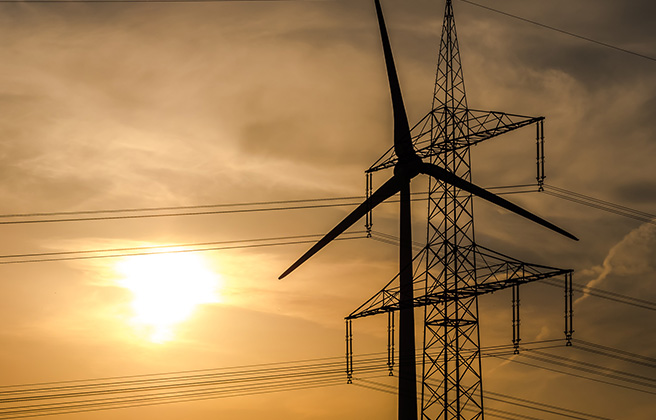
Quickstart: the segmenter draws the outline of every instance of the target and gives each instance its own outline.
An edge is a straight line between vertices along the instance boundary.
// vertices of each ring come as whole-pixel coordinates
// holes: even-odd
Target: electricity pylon
[[[475,195],[572,239],[577,239],[568,232],[508,201],[470,182],[469,149],[472,139],[479,141],[486,139],[483,127],[496,135],[531,122],[502,124],[510,115],[469,110],[466,106],[463,82],[457,50],[457,40],[449,37],[451,33],[455,34],[450,1],[447,1],[447,12],[451,17],[443,35],[444,67],[438,64],[438,83],[442,84],[445,94],[425,119],[427,130],[413,137],[409,126],[380,1],[374,0],[389,85],[394,121],[393,148],[368,172],[393,167],[393,175],[361,204],[279,276],[285,277],[385,200],[400,192],[399,284],[374,296],[374,304],[348,318],[346,335],[350,337],[350,319],[375,313],[399,311],[399,393],[398,416],[400,420],[417,420],[417,405],[414,312],[416,306],[432,307],[426,312],[425,323],[437,332],[424,343],[424,370],[422,384],[422,396],[426,396],[426,389],[439,366],[444,367],[444,398],[432,391],[428,407],[422,406],[422,417],[439,402],[443,403],[447,419],[454,410],[459,418],[462,409],[469,409],[476,396],[481,399],[480,354],[476,308],[476,295],[533,280],[510,275],[503,279],[491,281],[481,290],[477,282],[473,233],[472,195]],[[411,180],[421,174],[431,177],[429,217],[429,244],[426,248],[427,261],[425,294],[416,299],[414,295],[415,277],[413,272],[410,186]],[[477,134],[470,138],[470,119],[480,118]],[[443,350],[435,350],[439,341],[437,330],[444,326]],[[474,373],[473,385],[465,384],[470,372]],[[454,74],[453,59],[454,45],[458,63]],[[425,149],[420,142],[428,135],[431,139]],[[450,360],[455,360],[455,378],[451,374]],[[475,418],[482,418],[482,403],[479,403],[479,413]],[[473,355],[466,354],[469,349],[474,349]]]
[[[415,265],[422,270],[414,276],[414,290],[423,290],[423,294],[414,298],[413,307],[424,307],[424,336],[421,384],[421,419],[480,419],[484,418],[478,316],[478,296],[509,287],[513,289],[513,341],[515,352],[519,352],[519,284],[562,275],[565,279],[565,336],[569,345],[572,333],[571,270],[525,263],[483,247],[475,242],[472,194],[442,180],[430,178],[428,193],[427,243],[415,259]],[[544,154],[543,117],[531,117],[499,112],[473,110],[468,107],[453,10],[451,0],[447,0],[440,44],[432,109],[412,130],[413,145],[417,155],[471,183],[470,146],[524,126],[536,124],[537,184],[541,190],[544,178]],[[347,317],[347,374],[352,375],[351,319],[399,310],[403,303],[395,278],[384,288]],[[371,187],[371,173],[395,166],[399,159],[394,150],[390,150],[367,170],[368,193]],[[388,359],[393,364],[393,344],[388,346],[392,353]],[[372,226],[370,214],[366,225]]]

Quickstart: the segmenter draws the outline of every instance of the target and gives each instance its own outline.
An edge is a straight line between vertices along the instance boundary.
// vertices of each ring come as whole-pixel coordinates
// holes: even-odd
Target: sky
[[[391,105],[372,1],[260,1],[189,4],[0,4],[0,211],[1,215],[204,205],[361,196],[365,188],[364,171],[392,145]],[[335,242],[283,281],[276,279],[310,244],[174,254],[163,257],[108,258],[0,265],[0,364],[1,386],[254,365],[344,356],[344,318],[396,275],[396,247],[368,239]],[[498,14],[457,0],[454,5],[469,107],[546,118],[546,183],[652,214],[656,206],[656,128],[656,62]],[[580,237],[580,242],[571,241],[484,202],[475,201],[477,243],[524,261],[576,270],[573,281],[652,302],[656,300],[656,226],[540,193],[514,195],[506,197]],[[350,206],[265,212],[71,222],[0,225],[2,263],[8,255],[274,238],[325,233],[348,213]],[[216,418],[395,419],[396,396],[347,384],[339,386],[119,410],[60,415],[60,419]],[[653,395],[535,368],[504,359],[483,359],[484,389],[616,419],[648,420],[656,410]],[[570,0],[535,1],[477,0],[481,4],[650,57],[656,57],[655,5],[652,1]],[[417,121],[430,110],[444,4],[443,0],[382,1],[410,123]],[[574,308],[575,338],[655,359],[654,311],[578,294]],[[535,179],[535,131],[527,127],[472,148],[473,181],[483,187],[532,183]],[[522,338],[527,341],[562,338],[563,291],[533,283],[522,289]],[[480,298],[481,346],[509,344],[512,336],[509,291]],[[354,351],[359,354],[386,351],[386,319],[377,317],[355,321]],[[557,348],[552,353],[654,378],[654,371],[572,349]],[[374,230],[397,236],[398,207],[387,203],[374,212]],[[415,239],[425,235],[425,203],[413,203]],[[378,186],[391,174],[375,173],[374,181]],[[426,182],[417,180],[412,191],[421,192]]]

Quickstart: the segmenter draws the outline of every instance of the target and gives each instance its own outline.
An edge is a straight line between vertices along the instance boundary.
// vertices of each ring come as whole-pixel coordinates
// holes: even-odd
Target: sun
[[[197,254],[169,253],[128,257],[117,263],[115,268],[120,277],[117,281],[118,285],[129,290],[132,295],[131,307],[133,312],[130,322],[135,329],[148,340],[154,343],[163,343],[174,339],[174,327],[190,317],[198,305],[216,303],[220,302],[221,277],[207,266],[205,259]]]

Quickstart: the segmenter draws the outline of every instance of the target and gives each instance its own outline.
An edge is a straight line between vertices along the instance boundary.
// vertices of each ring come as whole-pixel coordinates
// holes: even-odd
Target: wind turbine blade
[[[380,2],[380,0],[375,0],[375,4],[378,21],[386,66],[393,109],[394,127],[394,149],[397,156],[400,160],[408,156],[415,155],[410,135],[410,130],[406,112],[394,61],[388,34]]]
[[[486,200],[524,217],[547,228],[571,239],[579,241],[576,237],[564,230],[503,198],[469,182],[446,170],[436,165],[425,163],[420,164],[420,172],[424,174],[429,175]]]
[[[345,231],[359,220],[369,211],[388,198],[399,192],[403,183],[398,177],[393,176],[367,199],[354,210],[344,219],[306,252],[283,273],[279,276],[279,280],[285,277],[338,236]]]

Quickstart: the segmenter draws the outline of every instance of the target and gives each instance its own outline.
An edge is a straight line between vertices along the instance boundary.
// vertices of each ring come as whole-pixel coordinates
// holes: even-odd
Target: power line
[[[634,374],[624,371],[610,368],[542,352],[539,348],[529,347],[518,354],[510,357],[498,354],[487,354],[490,356],[499,358],[507,361],[596,382],[614,386],[638,392],[656,395],[656,392],[649,390],[656,387],[653,383],[656,379]],[[646,356],[582,340],[574,339],[574,345],[571,349],[589,351],[602,356],[620,360],[641,366],[656,368],[656,359]],[[525,357],[549,365],[553,365],[559,368],[530,363],[519,359]],[[606,378],[608,379],[601,379],[589,376],[590,375]],[[570,370],[562,370],[564,368]]]
[[[234,396],[251,395],[255,393],[274,392],[318,386],[345,384],[345,375],[342,357],[334,357],[293,362],[253,365],[245,367],[174,372],[168,374],[140,375],[38,384],[6,386],[0,388],[0,405],[10,405],[6,407],[0,407],[0,418],[5,419],[102,410]],[[386,357],[380,356],[382,352],[357,356],[355,360],[359,375],[371,376],[383,371],[387,374]],[[505,346],[495,346],[496,351]]]
[[[358,204],[367,197],[364,196],[343,196],[339,197],[329,197],[304,199],[276,200],[248,202],[234,203],[221,203],[193,205],[128,208],[96,209],[92,210],[61,211],[45,212],[12,213],[0,214],[0,219],[35,217],[48,217],[103,214],[138,213],[164,211],[172,211],[225,208],[242,207],[252,207],[256,206],[263,207],[275,205],[291,204],[314,203],[337,201],[346,201],[346,203],[341,203],[338,205],[345,206]],[[531,186],[536,187],[532,184],[523,184],[519,185],[511,185],[487,187],[488,190],[505,190]],[[416,197],[427,196],[428,192],[415,192],[410,194]],[[517,193],[517,191],[511,191],[507,193]],[[421,201],[421,199],[416,199],[416,201]]]
[[[328,367],[342,367],[344,363],[343,357],[325,357],[297,361],[268,363],[240,366],[229,368],[217,368],[180,371],[152,374],[132,375],[38,383],[0,386],[0,402],[7,402],[7,396],[17,395],[21,398],[32,398],[25,395],[35,393],[55,393],[68,392],[74,390],[84,390],[100,388],[132,386],[142,384],[150,385],[155,384],[197,381],[210,379],[218,377],[225,378],[243,377],[249,375],[274,375],[278,372],[288,373],[295,371],[304,371],[308,369],[324,369]],[[367,369],[372,365],[378,364],[388,361],[380,352],[357,355],[355,357],[355,363],[359,371],[362,366]],[[484,347],[484,350],[492,353],[512,349],[511,344]],[[530,346],[542,345],[548,341],[536,341],[525,343],[528,348],[543,348]],[[547,342],[561,342],[561,339]]]
[[[580,346],[588,347],[596,350],[597,354],[601,355],[605,357],[619,359],[634,364],[650,367],[656,369],[656,358],[650,357],[620,349],[615,348],[575,338],[573,339],[575,346],[572,348],[579,350],[586,350]],[[535,342],[531,342],[532,345]],[[538,348],[537,350],[542,350]]]
[[[133,215],[97,216],[91,217],[63,218],[47,219],[33,219],[4,221],[0,221],[0,225],[29,224],[51,223],[72,222],[97,221],[136,219],[170,217],[209,215],[245,213],[254,213],[291,210],[302,210],[320,208],[338,207],[355,205],[357,203],[333,203],[331,204],[323,204],[295,206],[271,207],[261,207],[241,209],[197,211],[168,213],[157,213]]]
[[[396,394],[396,388],[393,386],[375,381],[368,380],[360,378],[354,378],[353,385],[363,388],[394,395]],[[538,418],[526,416],[518,413],[514,413],[495,409],[486,406],[485,411],[486,417],[494,417],[509,420],[515,420],[519,419],[528,420],[543,420]],[[513,418],[500,416],[499,414],[509,415]],[[473,410],[465,408],[465,411],[473,411]]]
[[[273,211],[298,210],[354,206],[360,203],[366,197],[360,196],[346,196],[341,197],[270,201],[179,206],[88,210],[0,214],[0,225],[100,221],[152,218],[248,213],[255,213]],[[602,200],[551,185],[545,184],[544,193],[579,204],[595,208],[647,223],[656,223],[656,215],[644,212],[625,206]],[[507,190],[523,186],[521,185],[487,187],[491,190]],[[425,201],[426,192],[413,193],[413,201]],[[523,190],[521,191],[507,191],[496,193],[500,195],[532,192]],[[68,216],[83,216],[85,215],[102,215],[91,217],[65,217]],[[399,200],[391,200],[384,203],[395,203]],[[192,210],[208,209],[204,211],[192,211]]]
[[[0,255],[0,265],[30,263],[95,259],[164,254],[213,251],[254,248],[312,243],[321,238],[323,234],[312,234],[310,235],[301,235],[226,241],[151,246],[71,251],[69,251]],[[367,238],[364,231],[347,232],[341,240],[346,240]]]
[[[557,415],[563,417],[582,420],[613,420],[608,418],[595,415],[558,406],[510,396],[485,390],[483,393],[484,399],[512,405],[544,413]],[[358,382],[353,382],[359,386],[370,389],[391,394],[395,393],[395,387],[390,385],[370,380],[354,378]],[[512,416],[516,418],[527,419],[535,419],[537,418],[518,413],[509,412],[492,408],[486,407],[485,411],[487,415],[488,409],[494,412]]]
[[[487,390],[485,390],[483,394],[486,398],[491,399],[489,395],[495,396],[500,398],[499,401],[505,402],[509,404],[516,404],[509,401],[516,401],[520,402],[557,410],[566,412],[577,415],[581,415],[601,420],[610,420],[612,419],[578,411],[572,410],[557,406],[548,404],[541,403],[527,399],[519,398],[512,396]]]
[[[488,414],[491,413],[493,417],[495,417],[507,420],[541,420],[543,419],[534,417],[506,411],[488,407],[486,407],[485,410]],[[503,417],[498,414],[513,416],[511,417]],[[473,411],[472,409],[467,411]]]
[[[575,377],[599,383],[601,383],[630,390],[653,395],[656,395],[656,392],[655,392],[616,382],[612,382],[608,380],[600,379],[569,371],[556,369],[519,360],[515,356],[495,355],[491,355],[494,357],[511,362],[540,369]],[[549,364],[555,364],[552,362],[546,362]],[[519,356],[523,356],[521,352]]]
[[[462,2],[488,10],[500,14],[545,28],[557,32],[593,43],[612,49],[652,61],[656,61],[656,58],[620,47],[577,34],[532,20],[512,14],[487,6],[467,0],[461,0]]]
[[[574,340],[577,349],[624,361],[656,369],[656,358],[646,356],[598,344],[575,338]]]
[[[269,201],[248,202],[236,203],[225,203],[198,205],[176,206],[150,207],[109,209],[69,211],[47,212],[18,213],[10,214],[0,214],[0,218],[35,217],[42,217],[65,216],[91,214],[120,213],[146,212],[159,211],[172,211],[187,210],[207,208],[222,208],[237,207],[260,206],[306,203],[335,201],[356,200],[362,200],[364,196],[345,196],[341,197],[318,198],[306,199],[283,200]]]
[[[0,387],[0,419],[20,418],[79,412],[84,412],[220,398],[339,385],[346,381],[342,357],[327,357],[300,361],[251,365],[232,368],[208,369],[152,374],[7,386]],[[577,419],[611,420],[604,417],[547,404],[486,391],[489,399],[541,412]],[[357,370],[356,385],[360,381],[378,384],[371,389],[393,391],[395,387],[370,381],[366,378],[387,375],[387,357],[380,352],[355,356]],[[543,363],[561,365],[554,355],[545,356],[538,349],[553,341],[528,342],[521,348],[523,352],[536,353],[544,358]],[[486,357],[499,357],[516,362],[498,355],[504,350],[512,351],[512,344],[482,348],[481,356]],[[600,348],[601,352],[609,354],[621,354],[627,357],[644,357],[621,350],[585,342],[589,346]],[[535,418],[519,414],[490,409],[495,412],[520,418]],[[609,369],[590,364],[584,365],[591,370],[605,372]],[[614,382],[600,381],[622,387]],[[557,371],[543,366],[535,366]],[[595,378],[583,377],[590,380]]]
[[[538,350],[533,350],[523,355],[532,359],[584,372],[591,373],[600,376],[604,376],[613,379],[634,384],[647,388],[652,388],[656,389],[656,378],[639,375],[621,370],[609,368],[595,364],[583,361],[542,352]]]
[[[588,286],[573,282],[572,285],[572,289],[585,295],[596,297],[645,309],[656,311],[656,302],[650,301],[597,288]],[[554,287],[563,288],[562,284],[550,279],[544,279],[538,283]]]
[[[289,369],[289,365],[304,366],[324,366],[328,364],[338,363],[343,364],[343,357],[334,357],[328,357],[305,359],[293,361],[252,364],[229,367],[186,370],[158,373],[104,377],[48,382],[7,385],[0,386],[0,395],[14,392],[19,393],[47,390],[57,390],[87,386],[97,386],[93,383],[124,384],[130,381],[150,380],[164,377],[164,380],[190,378],[212,374],[226,375],[237,368],[239,373],[268,372],[277,369],[284,370]],[[374,360],[377,356],[382,362],[382,352],[357,355],[358,360]],[[56,385],[62,386],[52,387]]]
[[[130,208],[66,211],[16,213],[0,214],[0,225],[5,224],[24,224],[85,221],[114,220],[161,217],[206,215],[291,210],[354,206],[358,204],[367,197],[361,196],[345,196],[341,197],[250,202],[195,205]],[[510,185],[504,186],[489,187],[488,190],[506,190],[526,186],[524,185]],[[427,192],[416,192],[411,195],[415,197],[412,201],[426,201]],[[82,216],[85,215],[105,215],[96,217],[76,217],[58,218],[62,216]],[[502,192],[498,195],[518,193],[517,191]],[[201,209],[218,209],[194,212],[190,210],[198,210]],[[398,200],[390,200],[385,203],[398,203]],[[287,204],[296,204],[296,206],[280,206]],[[19,218],[23,220],[1,220],[2,219],[17,219]],[[153,214],[129,214],[131,213],[151,213]],[[40,219],[46,216],[50,219]],[[169,212],[167,213],[153,213],[154,212]],[[325,203],[323,204],[309,204],[311,203]]]
[[[278,201],[260,202],[233,204],[222,204],[172,207],[95,210],[89,210],[66,212],[34,213],[10,214],[0,215],[0,219],[9,219],[25,217],[33,217],[28,219],[16,220],[0,220],[0,225],[30,224],[72,222],[97,221],[137,219],[167,217],[249,213],[254,213],[274,211],[299,210],[353,206],[358,205],[365,197],[342,197],[336,198]],[[178,210],[191,210],[203,208],[229,208],[231,209],[196,211],[191,211],[139,214],[120,214],[124,213],[139,213]],[[109,214],[104,216],[53,218],[41,219],[38,217],[45,217],[79,215],[85,214]],[[313,204],[280,206],[280,204],[291,204],[321,202],[323,201],[343,201],[336,203]],[[425,201],[425,198],[415,198],[411,201]],[[398,203],[398,200],[390,200],[385,203]],[[417,193],[413,195],[426,195],[426,193]],[[247,207],[245,208],[233,208],[235,207]],[[274,207],[270,205],[279,205]]]
[[[99,411],[128,408],[212,399],[296,390],[334,385],[345,385],[342,378],[314,378],[301,380],[274,381],[270,383],[241,386],[236,386],[220,389],[201,391],[180,392],[130,397],[116,397],[103,400],[69,403],[35,406],[31,408],[27,406],[15,408],[11,411],[0,412],[0,419],[10,419],[85,412]]]
[[[600,417],[588,415],[584,413],[566,409],[555,406],[531,402],[527,400],[522,400],[520,401],[530,402],[527,404],[487,395],[490,392],[484,392],[484,399],[500,402],[536,411],[543,413],[552,414],[563,417],[581,420],[589,420],[591,417],[596,418]],[[584,415],[586,417],[581,417],[580,415]],[[568,414],[570,413],[576,413],[574,414]]]
[[[550,185],[545,184],[545,188],[544,193],[579,204],[609,212],[618,215],[641,221],[647,223],[656,224],[656,215],[644,212],[624,206],[620,205],[568,190]]]
[[[217,383],[206,384],[197,380],[182,382],[191,389],[182,390],[180,384],[167,388],[158,387],[156,394],[149,394],[152,390],[145,390],[138,387],[130,389],[112,389],[102,391],[109,396],[90,400],[83,398],[96,397],[99,393],[85,394],[81,392],[63,395],[42,394],[41,396],[65,400],[61,402],[41,404],[36,396],[30,404],[0,410],[0,418],[16,418],[77,412],[81,412],[188,401],[234,396],[251,395],[255,393],[276,392],[313,387],[345,384],[345,374],[341,356],[325,363],[312,363],[308,365],[277,364],[272,368],[241,371],[233,371],[231,376],[223,373],[215,378]],[[362,359],[358,358],[359,370],[365,372],[384,371],[387,375],[387,368],[384,364],[386,357],[368,357]],[[69,398],[82,398],[82,401],[68,401]],[[208,378],[202,377],[202,381],[206,382]],[[17,390],[23,396],[24,390]],[[135,397],[127,395],[136,393]],[[162,392],[167,389],[171,391]]]
[[[656,214],[653,214],[634,209],[629,207],[606,201],[589,196],[559,187],[549,184],[543,184],[548,189],[552,189],[560,193],[572,196],[578,197],[587,201],[593,202],[603,206],[616,209],[623,212],[638,215],[650,219],[656,218]]]
[[[15,418],[88,411],[196,400],[210,398],[217,398],[266,392],[274,392],[318,386],[345,384],[345,376],[342,358],[332,358],[326,362],[320,363],[313,362],[297,364],[285,363],[266,365],[253,369],[224,371],[212,374],[155,378],[155,384],[150,381],[128,381],[128,388],[125,381],[99,384],[106,389],[94,390],[98,385],[97,381],[89,392],[80,387],[76,392],[61,393],[62,388],[70,392],[71,385],[51,388],[38,395],[32,395],[28,404],[25,404],[25,397],[0,400],[1,403],[15,404],[14,406],[0,409],[0,418]],[[362,371],[385,370],[382,357],[368,357],[359,362],[366,363]],[[26,389],[18,386],[17,395],[25,395]],[[61,400],[57,402],[42,403],[43,400]],[[18,399],[22,399],[23,405],[17,406]],[[139,386],[139,382],[143,383],[147,386]]]

